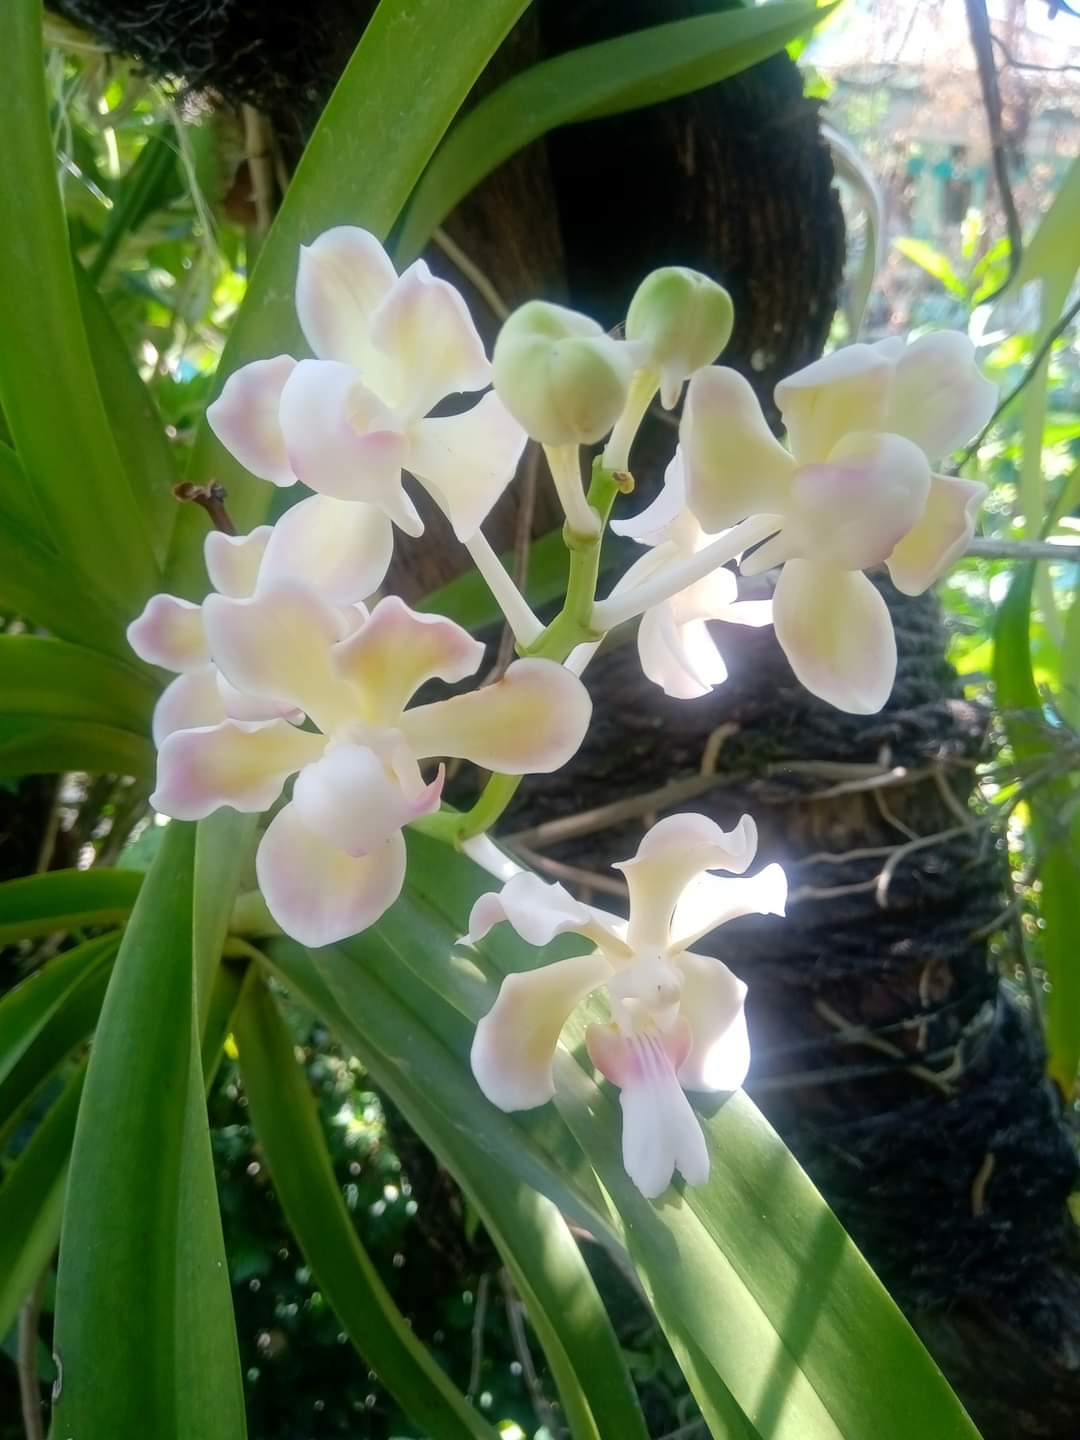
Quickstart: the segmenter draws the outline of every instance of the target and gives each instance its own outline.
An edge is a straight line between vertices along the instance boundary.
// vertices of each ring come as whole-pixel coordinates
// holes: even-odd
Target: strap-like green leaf
[[[476,79],[529,0],[470,0],[466,22],[459,7],[435,0],[381,0],[311,137],[261,251],[246,298],[232,330],[216,375],[218,387],[241,364],[285,351],[304,353],[292,303],[299,246],[335,224],[358,224],[385,238],[423,169]],[[244,531],[266,519],[274,488],[251,477],[216,443],[205,424],[197,438],[188,477],[201,484],[214,477],[227,485],[231,513]],[[179,519],[168,571],[168,590],[198,598],[206,588],[201,562],[202,518],[185,510]]]
[[[0,398],[19,458],[36,489],[61,558],[74,562],[122,612],[134,613],[157,586],[157,573],[142,510],[137,504],[111,434],[80,317],[65,216],[59,191],[44,82],[41,0],[10,0],[0,8],[0,82],[5,98],[6,132],[0,151],[0,194],[18,198],[18,224],[6,224],[0,232],[0,292],[3,296],[5,343],[0,348]]]
[[[455,125],[420,180],[403,222],[396,249],[403,263],[417,255],[443,218],[493,170],[531,142],[560,126],[641,108],[714,84],[770,56],[820,22],[834,6],[817,7],[814,0],[778,0],[769,4],[668,22],[569,52],[542,63],[514,77],[484,99]]]
[[[66,869],[21,878],[0,884],[0,944],[9,944],[17,940],[90,926],[116,925],[125,920],[135,902],[143,878],[138,871],[114,869]]]
[[[0,1336],[8,1333],[22,1304],[50,1260],[58,1242],[72,1139],[86,1070],[80,1064],[0,1185]]]
[[[287,1219],[320,1286],[360,1354],[417,1424],[442,1440],[496,1440],[494,1429],[472,1408],[415,1336],[385,1287],[356,1234],[331,1165],[305,1076],[296,1063],[292,1039],[264,983],[252,984],[234,1020],[241,1070],[255,1128]]]
[[[85,977],[105,966],[116,948],[115,936],[102,936],[61,954],[33,973],[0,999],[0,1082],[8,1075],[72,992]]]
[[[54,1413],[57,1436],[198,1436],[200,1440],[240,1440],[245,1431],[238,1359],[210,1149],[195,1014],[191,937],[195,827],[172,822],[145,881],[119,953],[95,1037],[75,1136],[57,1287],[55,1341],[63,1382]]]
[[[545,1157],[542,1137],[523,1135],[516,1151],[510,1138],[517,1123],[524,1131],[534,1117],[506,1117],[488,1107],[467,1074],[461,1076],[430,1019],[439,1010],[467,1046],[468,1028],[435,996],[422,1012],[394,997],[385,977],[401,972],[401,961],[369,935],[371,968],[359,966],[355,941],[349,952],[332,947],[320,951],[318,969],[304,950],[284,940],[269,945],[269,957],[277,972],[352,1048],[427,1145],[455,1175],[488,1230],[525,1301],[555,1377],[576,1440],[607,1440],[607,1436],[643,1437],[640,1412],[604,1308],[558,1208],[533,1189],[537,1177],[594,1234],[617,1244],[598,1192],[570,1186],[564,1132]]]

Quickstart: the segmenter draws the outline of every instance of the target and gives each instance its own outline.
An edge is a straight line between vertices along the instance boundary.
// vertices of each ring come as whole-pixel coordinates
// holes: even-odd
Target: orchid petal
[[[286,719],[296,725],[304,720],[304,712],[293,705],[252,696],[232,685],[218,670],[216,676],[216,686],[220,702],[226,712],[221,718],[250,721],[255,720]]]
[[[230,535],[218,530],[209,530],[204,541],[204,561],[211,584],[218,593],[234,598],[246,598],[254,592],[264,554],[274,532],[273,526],[265,525],[257,527],[246,535]]]
[[[896,363],[889,407],[881,428],[903,435],[920,447],[932,462],[952,453],[984,428],[994,411],[998,400],[998,387],[981,374],[975,362],[974,347],[967,336],[957,331],[939,331],[922,336],[904,348]]]
[[[289,459],[279,420],[282,393],[297,363],[287,354],[268,359],[255,361],[238,369],[228,377],[220,394],[206,410],[206,419],[211,429],[221,443],[242,466],[256,476],[281,487],[293,485],[297,478]]]
[[[750,1064],[750,1045],[744,1009],[747,987],[720,960],[685,952],[675,962],[683,977],[681,1013],[688,1022],[692,1033],[692,1047],[678,1069],[678,1080],[686,1089],[711,1092],[736,1090],[744,1083]]]
[[[760,628],[773,624],[773,603],[771,598],[767,600],[751,601],[737,601],[728,606],[721,617],[725,623],[739,624],[753,628]]]
[[[412,611],[397,595],[382,599],[362,626],[334,647],[331,659],[336,674],[359,692],[357,703],[369,724],[397,725],[402,711],[415,692],[428,681],[437,678],[453,684],[474,674],[482,662],[485,647],[460,626],[444,617]]]
[[[155,809],[176,819],[199,820],[225,804],[246,813],[261,812],[274,802],[288,776],[319,757],[326,743],[324,737],[301,731],[282,720],[247,722],[229,720],[210,728],[178,730],[166,737],[158,754],[157,788],[149,800]]]
[[[215,666],[208,664],[198,669],[182,673],[163,690],[155,706],[152,719],[152,735],[155,745],[160,747],[167,736],[175,731],[214,726],[228,718],[217,688],[218,673]]]
[[[202,668],[211,658],[205,634],[203,608],[186,600],[167,594],[158,594],[151,597],[141,614],[128,625],[126,633],[129,645],[140,659],[174,672],[186,672]]]
[[[920,448],[900,436],[866,431],[851,431],[835,446],[825,463],[805,466],[797,470],[782,530],[741,562],[742,574],[753,575],[795,556],[847,570],[862,570],[882,563],[923,514],[930,488],[930,467]]]
[[[675,907],[671,923],[671,952],[683,952],[724,924],[749,914],[784,915],[787,896],[787,879],[782,867],[775,863],[767,866],[754,876],[747,878],[701,874],[692,879],[683,891]]]
[[[651,504],[637,514],[624,520],[613,520],[609,526],[613,532],[645,545],[656,546],[671,538],[671,530],[678,525],[686,509],[686,487],[684,463],[681,448],[677,448],[673,458],[666,468],[662,488]]]
[[[643,838],[634,857],[615,866],[626,878],[630,896],[629,942],[634,951],[665,950],[670,942],[670,925],[678,900],[689,883],[703,871],[720,868],[739,875],[749,867],[756,851],[757,829],[750,815],[743,815],[734,830],[726,832],[715,822],[701,814],[681,813],[660,819]]]
[[[892,690],[896,669],[896,640],[888,607],[872,583],[861,573],[796,558],[784,564],[773,598],[775,635],[801,684],[822,700],[852,714],[875,714],[885,705]]]
[[[261,584],[274,583],[284,578],[305,581],[335,603],[345,607],[371,596],[383,583],[393,555],[393,530],[389,519],[381,508],[361,502],[351,502],[317,494],[290,508],[274,525],[260,575]]]
[[[487,393],[473,407],[461,414],[418,421],[410,431],[410,449],[403,464],[431,493],[450,520],[457,539],[465,543],[472,538],[513,477],[528,436],[494,392]]]
[[[376,849],[362,856],[350,856],[304,826],[295,805],[287,805],[277,814],[266,831],[256,852],[256,873],[259,886],[270,913],[282,930],[305,946],[316,948],[341,941],[366,929],[378,921],[400,895],[406,872],[406,846],[400,833],[393,834]]]
[[[574,899],[562,884],[545,882],[531,872],[521,871],[509,879],[500,892],[487,892],[476,901],[470,912],[468,942],[474,943],[484,938],[496,924],[506,921],[528,943],[537,947],[547,946],[558,934],[587,931],[593,919],[590,909]]]
[[[753,514],[783,511],[795,462],[770,432],[753,389],[741,375],[727,367],[707,367],[693,376],[688,385],[680,430],[688,506],[706,532],[718,533]]]
[[[319,760],[308,766],[298,775],[293,792],[293,806],[306,827],[326,842],[353,857],[372,852],[410,821],[439,807],[444,776],[441,770],[436,780],[425,787],[416,799],[409,799],[380,756],[367,746],[343,743],[329,746]]]
[[[645,612],[639,626],[637,640],[639,656],[644,674],[670,697],[681,699],[701,698],[727,679],[727,668],[704,619],[694,619],[678,624],[673,603],[667,602]]]
[[[462,296],[451,284],[433,275],[424,260],[417,260],[404,272],[384,298],[371,320],[371,339],[386,358],[387,395],[398,410],[414,421],[429,412],[436,404],[451,394],[481,390],[491,383],[491,370],[482,342]]]
[[[601,953],[595,952],[548,964],[531,971],[506,975],[492,1008],[477,1025],[471,1052],[471,1065],[479,1087],[492,1103],[506,1111],[534,1108],[550,1099],[554,1092],[552,1063],[562,1028],[573,1010],[585,996],[605,982],[611,973],[611,965]]]
[[[402,490],[401,473],[408,442],[395,416],[363,382],[358,371],[351,366],[327,361],[301,360],[281,395],[281,425],[292,464],[298,477],[314,491],[340,500],[363,501],[378,505],[410,535],[422,533],[422,523]]]
[[[522,659],[512,663],[501,680],[483,689],[406,711],[399,725],[417,757],[444,755],[465,759],[485,768],[507,774],[550,773],[568,762],[583,741],[591,715],[591,701],[583,683],[554,661],[543,659]]]
[[[884,430],[894,369],[888,357],[867,344],[855,344],[837,350],[788,377],[776,387],[775,397],[788,433],[789,446],[800,466],[824,461],[848,432]]]
[[[371,359],[372,349],[369,339],[373,314],[396,281],[396,271],[376,236],[358,227],[338,226],[325,231],[308,247],[301,246],[296,288],[296,308],[301,328],[314,355],[320,359],[341,362],[365,368]]]
[[[977,482],[934,474],[923,516],[898,543],[886,561],[894,585],[905,594],[919,595],[965,553],[974,533],[977,513],[987,492],[986,486]]]
[[[211,594],[204,603],[205,625],[213,656],[229,683],[255,698],[298,707],[326,729],[355,716],[351,694],[332,669],[331,648],[346,632],[342,613],[310,588],[294,581],[283,581],[260,589],[251,599],[237,600]]]
[[[610,1027],[590,1026],[585,1037],[589,1052],[597,1066],[620,1086],[620,1101],[623,1114],[622,1154],[626,1173],[646,1198],[657,1199],[669,1185],[677,1169],[690,1185],[704,1184],[709,1175],[709,1157],[701,1126],[674,1073],[686,1049],[685,1026],[680,1026],[672,1037],[651,1031],[634,1037],[622,1037]]]

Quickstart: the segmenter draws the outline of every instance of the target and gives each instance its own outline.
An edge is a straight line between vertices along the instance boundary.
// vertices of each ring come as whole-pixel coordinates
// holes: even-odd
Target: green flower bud
[[[520,307],[505,322],[496,342],[492,363],[494,388],[506,407],[532,438],[548,446],[591,444],[609,432],[623,410],[638,348],[609,337],[595,321],[568,308],[535,300]]]
[[[667,267],[654,271],[641,282],[628,308],[625,330],[628,341],[645,343],[650,354],[646,363],[659,373],[662,405],[670,410],[677,402],[683,381],[697,370],[715,360],[729,340],[733,326],[733,304],[727,291],[708,276],[684,267]]]

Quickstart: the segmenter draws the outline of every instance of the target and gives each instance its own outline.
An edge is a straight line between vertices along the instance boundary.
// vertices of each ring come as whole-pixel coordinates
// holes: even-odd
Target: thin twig
[[[507,846],[524,862],[530,866],[586,889],[593,889],[616,896],[625,901],[628,893],[624,883],[610,876],[560,862],[522,845],[506,841]]]
[[[471,1403],[474,1399],[479,1388],[482,1370],[484,1347],[484,1331],[490,1282],[490,1275],[485,1272],[480,1278],[478,1285],[472,1327],[471,1360],[470,1372],[466,1398]]]
[[[1066,562],[1080,562],[1080,543],[1058,543],[1051,541],[1017,540],[1013,541],[975,537],[969,544],[966,551],[968,555],[984,558],[1024,561],[1044,560]]]
[[[510,313],[510,308],[486,273],[449,235],[442,227],[437,227],[432,234],[432,240],[469,282],[486,303],[498,320],[504,321]]]
[[[991,300],[1008,288],[1016,274],[1021,260],[1023,243],[1022,230],[1011,186],[1002,116],[1002,106],[986,0],[965,0],[970,34],[978,71],[988,125],[994,171],[1005,218],[1009,249],[1009,262],[1007,275],[1003,283],[986,301]]]
[[[920,1064],[908,1064],[908,1054],[900,1047],[882,1038],[862,1025],[852,1024],[824,1001],[819,999],[815,1003],[816,1012],[831,1025],[852,1044],[868,1048],[901,1061],[909,1072],[945,1094],[952,1094],[952,1087],[948,1079]]]
[[[934,845],[943,843],[970,833],[970,828],[965,823],[930,835],[918,837],[899,847],[885,862],[875,884],[875,899],[880,908],[887,908],[889,886],[897,868],[902,861],[917,852]]]
[[[267,233],[273,220],[274,198],[274,184],[273,151],[269,121],[264,114],[251,104],[243,104],[242,109],[245,144],[245,153],[255,213],[255,230],[260,241]]]
[[[22,1417],[26,1440],[44,1440],[44,1428],[40,1387],[37,1371],[37,1351],[39,1340],[39,1323],[42,1298],[48,1268],[41,1273],[19,1313],[17,1344],[17,1367]]]
[[[505,843],[515,848],[545,846],[610,828],[622,823],[701,795],[733,779],[731,775],[703,775],[699,774],[672,781],[661,787],[579,813],[544,822],[504,837]]]
[[[506,1270],[501,1268],[499,1276],[504,1293],[510,1334],[535,1413],[540,1424],[556,1437],[562,1433],[555,1416],[554,1408],[545,1394],[533,1361],[524,1324],[524,1307]]]

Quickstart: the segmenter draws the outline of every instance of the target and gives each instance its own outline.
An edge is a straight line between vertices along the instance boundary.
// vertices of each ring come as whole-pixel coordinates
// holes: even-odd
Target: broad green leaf
[[[705,1124],[715,1164],[710,1184],[653,1205],[643,1200],[621,1171],[619,1109],[610,1089],[597,1087],[580,1042],[580,1022],[567,1033],[571,1052],[560,1052],[558,1106],[614,1202],[631,1252],[673,1342],[699,1357],[697,1392],[715,1415],[730,1397],[752,1425],[771,1440],[864,1440],[908,1440],[912,1433],[933,1434],[936,1440],[973,1440],[976,1432],[931,1359],[800,1168],[747,1098],[738,1095]],[[440,1113],[440,1142],[456,1147],[462,1129],[496,1161],[557,1200],[566,1183],[544,1115],[504,1116],[468,1090],[472,1022],[490,1005],[500,974],[521,966],[522,946],[498,931],[466,958],[453,952],[473,898],[493,883],[464,858],[419,835],[410,839],[410,884],[405,896],[374,930],[339,949],[319,952],[320,969],[349,1025],[348,1038],[382,1046],[395,1084],[406,1065],[424,1073],[432,1109]],[[428,1048],[444,1055],[440,1073],[428,1079]],[[530,1149],[505,1125],[508,1120],[529,1131]],[[389,1019],[394,1007],[404,1003],[412,1023]],[[457,1060],[458,1095],[446,1094]],[[865,1357],[865,1367],[849,1364],[852,1353]],[[612,1237],[613,1220],[594,1232]],[[272,958],[280,965],[283,952],[274,944]]]
[[[59,1239],[70,1151],[85,1074],[85,1066],[80,1066],[66,1083],[62,1092],[0,1184],[0,1336],[8,1334],[21,1306],[52,1257]]]
[[[64,952],[34,972],[0,999],[0,1082],[8,1075],[75,989],[85,978],[107,966],[117,942],[115,936],[103,936]]]
[[[195,854],[193,928],[192,935],[197,1012],[200,1034],[204,1027],[237,889],[245,868],[251,863],[254,836],[258,817],[226,807],[198,824]]]
[[[14,774],[78,769],[148,777],[153,775],[154,759],[148,732],[157,689],[148,673],[87,648],[48,636],[0,636],[0,773]]]
[[[19,459],[38,494],[60,556],[75,563],[120,610],[133,613],[156,587],[157,574],[142,513],[129,484],[109,428],[80,315],[65,217],[58,186],[44,81],[41,0],[9,0],[0,10],[0,85],[5,96],[6,132],[0,151],[0,194],[18,198],[18,223],[7,223],[0,234],[0,293],[4,295],[6,343],[0,348],[0,399]]]
[[[385,238],[435,148],[481,71],[529,0],[470,0],[467,25],[459,8],[439,0],[381,0],[308,142],[261,252],[249,288],[217,371],[217,387],[241,364],[286,351],[304,354],[292,303],[299,247],[330,226],[346,223],[363,226]],[[195,483],[219,478],[228,488],[230,510],[242,531],[264,521],[273,498],[273,487],[248,475],[202,426],[187,473]],[[169,590],[197,597],[205,591],[200,548],[203,528],[199,517],[185,510],[179,518],[168,570]]]
[[[147,733],[158,690],[147,673],[91,650],[55,638],[24,635],[0,636],[0,716],[29,715],[102,724],[133,731],[137,734]]]
[[[0,945],[57,931],[68,931],[90,926],[106,926],[119,924],[126,919],[136,899],[142,880],[142,875],[135,871],[102,868],[82,870],[66,869],[16,879],[0,884]]]
[[[335,1177],[305,1075],[296,1062],[291,1036],[265,983],[251,984],[236,1017],[235,1031],[243,1080],[253,1124],[288,1221],[320,1286],[357,1350],[416,1423],[441,1440],[496,1440],[496,1432],[469,1404],[413,1334],[359,1240]]]
[[[965,284],[955,271],[946,255],[927,243],[914,237],[899,237],[892,242],[896,250],[942,284],[945,289],[958,298],[966,301],[967,291]]]
[[[191,940],[195,827],[172,822],[145,881],[119,952],[93,1045],[75,1137],[58,1275],[54,1343],[64,1378],[52,1419],[56,1436],[198,1436],[200,1440],[239,1440],[245,1433],[241,1382],[209,1140],[195,1014],[195,990]]]
[[[61,562],[49,538],[32,489],[14,452],[0,443],[0,613],[9,618],[17,616],[56,635],[117,656],[130,654],[117,614],[98,601],[90,584],[69,565]]]
[[[152,781],[155,767],[155,751],[146,736],[106,725],[30,715],[5,716],[0,705],[0,776],[81,771],[124,775]]]
[[[525,1302],[557,1382],[575,1440],[642,1436],[640,1412],[604,1308],[559,1209],[518,1176],[545,1177],[544,1189],[599,1238],[618,1245],[598,1191],[568,1187],[565,1134],[536,1168],[532,1150],[514,1163],[514,1151],[500,1131],[504,1122],[528,1117],[501,1117],[446,1066],[446,1049],[431,1017],[442,1005],[443,1019],[460,1032],[460,1017],[437,1000],[420,1011],[393,999],[382,979],[402,969],[395,953],[372,951],[380,976],[358,965],[356,950],[321,949],[317,969],[308,954],[286,940],[268,946],[269,958],[279,976],[354,1049],[378,1085],[391,1097],[420,1137],[456,1177],[485,1225]]]
[[[478,104],[456,124],[426,170],[409,205],[395,248],[402,264],[416,256],[445,216],[493,170],[533,141],[557,127],[652,105],[712,85],[761,61],[819,23],[833,7],[818,8],[811,0],[777,0],[771,4],[672,21],[584,47],[541,63],[512,78]]]
[[[163,565],[180,505],[173,495],[173,487],[180,478],[174,453],[150,389],[143,381],[105,305],[81,267],[76,267],[76,281],[84,327],[116,446],[138,503],[142,506],[154,555],[159,567]],[[126,641],[121,634],[123,649],[127,651]],[[133,618],[134,609],[124,617]]]
[[[1032,783],[1027,796],[1040,885],[1041,947],[1050,987],[1046,1003],[1046,1026],[1050,1074],[1068,1098],[1075,1093],[1080,1065],[1080,968],[1076,963],[1076,937],[1080,932],[1080,791],[1059,752],[1059,738],[1050,727],[1031,667],[1030,624],[1034,565],[1018,567],[995,621],[993,673],[997,706],[1016,759],[1047,766],[1047,773],[1039,783]]]

